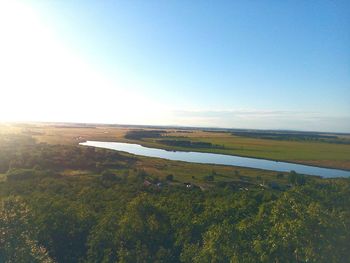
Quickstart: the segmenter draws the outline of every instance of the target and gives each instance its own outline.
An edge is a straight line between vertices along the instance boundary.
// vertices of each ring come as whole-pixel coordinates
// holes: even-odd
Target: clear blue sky
[[[43,104],[43,107],[53,107],[51,115],[40,115],[39,109],[23,117],[20,112],[12,117],[17,120],[85,121],[90,122],[208,126],[336,131],[350,132],[350,1],[125,1],[41,1],[19,1],[20,5],[30,9],[39,21],[35,22],[40,34],[40,26],[44,27],[45,35],[50,35],[49,45],[53,46],[48,53],[62,48],[67,64],[85,65],[87,69],[75,75],[85,79],[82,83],[73,79],[74,86],[63,88],[65,95],[59,97],[69,111],[61,112],[58,104]],[[34,77],[29,83],[44,99],[48,99],[51,93],[35,87],[37,81]],[[59,79],[71,74],[49,66],[53,70],[47,73]],[[56,94],[60,86],[51,87],[46,81],[41,84]],[[98,85],[101,77],[108,82],[108,86]],[[89,71],[99,75],[92,82]],[[85,95],[87,100],[77,108],[77,100],[84,100]],[[63,87],[71,84],[62,82]],[[94,104],[94,114],[90,111]],[[59,58],[53,57],[52,63]],[[34,52],[41,53],[40,49]]]

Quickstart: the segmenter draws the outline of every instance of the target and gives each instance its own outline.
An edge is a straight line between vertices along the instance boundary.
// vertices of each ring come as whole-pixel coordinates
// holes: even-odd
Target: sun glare
[[[0,83],[1,94],[0,115],[0,121],[48,121],[52,120],[59,121],[87,121],[91,120],[108,121],[113,121],[121,123],[135,123],[147,120],[151,122],[159,121],[160,112],[158,106],[147,103],[145,96],[131,91],[130,84],[119,81],[115,78],[112,80],[101,74],[90,64],[73,54],[40,19],[39,15],[25,4],[11,1],[0,2],[0,29],[1,33],[0,52],[0,70],[1,74]],[[76,106],[79,101],[79,107]]]

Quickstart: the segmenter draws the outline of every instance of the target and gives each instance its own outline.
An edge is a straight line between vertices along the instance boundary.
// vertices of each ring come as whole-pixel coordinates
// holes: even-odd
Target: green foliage
[[[62,145],[57,145],[37,144],[30,138],[26,137],[8,136],[10,137],[0,138],[0,173],[8,171],[10,169],[16,169],[20,168],[31,169],[34,167],[44,169],[53,169],[57,170],[66,169],[84,169],[98,171],[110,168],[119,168],[128,166],[135,161],[133,158],[124,156],[117,152],[103,149],[98,149],[87,147],[82,147]]]
[[[279,172],[276,176],[276,178],[280,179],[284,177],[284,174],[280,173]]]
[[[294,185],[304,185],[306,182],[306,177],[304,175],[298,174],[294,171],[290,171],[292,172],[288,175],[288,182]]]
[[[98,262],[117,262],[117,255],[116,234],[118,230],[118,221],[120,217],[120,213],[117,209],[117,211],[110,211],[106,214],[101,216],[97,223],[92,228],[88,239],[87,262],[91,263]]]
[[[137,179],[142,180],[146,179],[149,175],[145,170],[139,170],[136,175]]]
[[[214,181],[214,177],[215,178],[213,174],[209,175],[208,175],[204,177],[205,178],[203,179],[207,181],[210,182]]]
[[[129,202],[125,212],[119,222],[119,228],[117,242],[119,262],[165,262],[166,260],[171,258],[172,238],[170,223],[166,213],[152,204],[145,195],[141,195]]]
[[[284,193],[274,204],[269,211],[265,211],[264,217],[258,217],[257,224],[262,225],[266,224],[269,228],[269,231],[265,233],[263,238],[256,243],[258,247],[263,248],[260,255],[260,259],[269,262],[342,262],[345,257],[349,258],[349,252],[345,252],[350,235],[349,226],[349,219],[345,219],[344,215],[349,213],[349,209],[345,207],[337,212],[331,209],[315,198],[305,195],[303,188]]]
[[[48,248],[49,254],[59,262],[77,262],[85,257],[86,244],[90,229],[94,222],[92,215],[87,209],[62,198],[54,200],[49,196],[43,196],[39,194],[32,200],[32,204],[34,216],[34,223],[39,227],[38,240]],[[49,200],[45,200],[46,198],[50,198]]]
[[[162,130],[131,130],[126,133],[125,138],[128,139],[137,140],[141,140],[145,138],[158,138],[167,133],[166,131]]]
[[[63,146],[35,145],[29,142],[23,150],[6,149],[9,153],[14,150],[19,157],[14,157],[13,168],[8,171],[6,181],[0,183],[0,196],[3,200],[0,212],[0,262],[78,262],[288,262],[349,262],[350,254],[348,247],[350,243],[350,179],[312,180],[306,176],[293,173],[288,178],[293,187],[277,189],[254,187],[242,174],[238,182],[206,182],[207,190],[192,187],[188,189],[176,181],[161,188],[143,186],[144,178],[155,183],[157,177],[133,166],[133,160],[105,151],[87,151]],[[58,172],[73,167],[89,170],[88,176],[65,176]],[[115,174],[125,174],[125,181]],[[3,164],[10,165],[11,160],[4,160]],[[124,168],[120,170],[120,162],[125,163]],[[96,166],[104,173],[96,173]],[[39,154],[41,150],[49,155]],[[214,176],[221,177],[221,171]]]
[[[115,174],[108,171],[104,171],[101,176],[101,179],[104,180],[108,180],[112,181],[116,180],[117,176]]]
[[[48,255],[46,249],[42,246],[40,246],[36,239],[36,229],[34,226],[29,209],[23,201],[19,198],[9,197],[9,198],[2,200],[0,211],[0,262],[15,263],[24,263],[28,262],[39,263],[49,263],[54,262]]]
[[[204,149],[217,148],[224,148],[223,146],[217,145],[213,145],[212,143],[199,141],[182,140],[174,139],[164,139],[160,140],[157,140],[157,143],[158,142],[165,145],[178,147],[193,148],[200,148]]]
[[[172,187],[161,190],[143,189],[139,182],[115,184],[109,188],[100,187],[99,180],[73,180],[66,178],[57,177],[50,180],[44,178],[33,186],[30,193],[26,192],[25,197],[30,201],[31,219],[24,223],[21,214],[15,216],[22,228],[35,230],[35,235],[30,234],[31,239],[47,249],[50,256],[59,262],[227,262],[340,262],[350,256],[347,245],[350,241],[350,182],[346,180],[320,184],[307,184],[295,187],[281,194],[267,190],[239,191],[214,187],[207,191],[196,190],[190,191],[183,187]],[[9,192],[18,192],[17,181],[7,185]],[[24,243],[15,235],[11,235],[13,242]],[[17,207],[15,211],[28,211]],[[62,184],[62,188],[53,187]]]
[[[36,175],[35,171],[32,169],[12,169],[8,171],[7,176],[7,180],[12,181],[21,180],[30,179],[34,177],[34,175]]]
[[[174,180],[174,176],[171,174],[170,174],[166,176],[166,180],[172,182]]]
[[[265,139],[279,140],[298,141],[317,141],[335,143],[341,143],[350,144],[349,140],[342,139],[336,135],[331,135],[323,133],[305,132],[291,132],[269,131],[234,131],[233,135],[245,137]]]
[[[228,223],[224,221],[222,224],[215,225],[210,226],[208,230],[204,233],[203,238],[203,243],[202,247],[199,252],[194,258],[194,262],[208,262],[213,263],[226,262],[230,262],[231,259],[235,259],[237,253],[236,248],[235,241],[236,235],[234,225]]]

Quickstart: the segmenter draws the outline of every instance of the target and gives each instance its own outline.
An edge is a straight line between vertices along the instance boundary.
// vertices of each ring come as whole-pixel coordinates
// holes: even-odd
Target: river
[[[80,143],[80,145],[97,147],[125,152],[136,155],[151,157],[161,158],[169,160],[190,162],[195,163],[214,164],[236,166],[260,169],[284,172],[294,171],[303,174],[320,176],[329,178],[340,177],[350,177],[350,171],[347,171],[338,169],[322,168],[313,166],[277,161],[245,157],[230,155],[210,153],[198,152],[172,151],[161,149],[145,147],[138,144],[115,142],[91,141]]]

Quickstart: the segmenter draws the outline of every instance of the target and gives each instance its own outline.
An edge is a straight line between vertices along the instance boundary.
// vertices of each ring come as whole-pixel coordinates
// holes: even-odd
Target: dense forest
[[[143,171],[134,171],[135,158],[112,151],[78,146],[50,145],[36,142],[28,136],[0,136],[0,143],[0,262],[132,262],[350,262],[350,179],[332,179],[316,180],[311,177],[294,176],[291,187],[283,189],[253,188],[247,190],[216,184],[204,190],[197,187],[185,187],[180,184],[172,184],[173,178],[159,179]],[[65,169],[78,169],[90,171],[89,175],[68,175],[64,173]],[[159,182],[163,184],[145,184],[145,182]],[[125,173],[129,168],[134,173]]]

